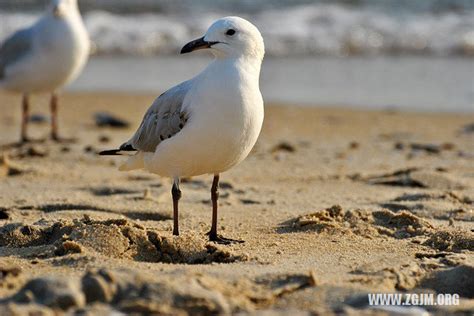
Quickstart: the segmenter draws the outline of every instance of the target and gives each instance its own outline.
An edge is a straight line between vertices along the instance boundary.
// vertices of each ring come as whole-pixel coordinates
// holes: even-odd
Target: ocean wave
[[[372,9],[368,7],[351,7],[340,5],[320,3],[262,10],[256,13],[239,13],[254,22],[261,30],[265,40],[267,54],[275,56],[331,55],[340,56],[354,55],[421,54],[435,56],[474,56],[474,10],[449,11],[437,12],[427,11],[396,13]],[[143,55],[175,54],[187,42],[203,33],[214,19],[234,13],[227,11],[197,12],[193,14],[185,12],[122,14],[91,10],[84,13],[84,19],[92,40],[95,54],[106,55],[110,54]],[[32,23],[37,15],[33,13],[0,12],[0,40],[4,39],[14,30]]]

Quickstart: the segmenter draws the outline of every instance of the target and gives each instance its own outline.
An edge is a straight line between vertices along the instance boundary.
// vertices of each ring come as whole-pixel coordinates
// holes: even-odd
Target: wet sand
[[[78,138],[74,144],[56,144],[46,141],[20,146],[3,146],[0,166],[0,311],[2,315],[41,311],[45,313],[80,311],[91,314],[106,314],[114,311],[171,315],[240,313],[245,315],[266,311],[272,314],[378,314],[380,310],[368,308],[366,292],[432,292],[461,294],[461,305],[452,307],[433,306],[424,308],[440,315],[448,311],[473,313],[474,305],[474,140],[474,114],[423,114],[391,111],[360,111],[320,107],[314,108],[268,104],[263,132],[253,152],[242,164],[222,175],[219,221],[220,233],[227,237],[245,240],[244,244],[226,246],[208,243],[205,234],[209,230],[211,217],[210,195],[211,175],[187,179],[182,185],[183,196],[180,206],[181,237],[172,237],[171,181],[143,172],[122,173],[116,170],[121,158],[96,156],[97,151],[118,146],[134,132],[153,95],[67,94],[62,99],[60,130],[63,136]],[[16,96],[0,94],[0,145],[15,142],[19,134],[20,99]],[[105,110],[132,123],[128,129],[99,128],[95,124],[93,114]],[[40,139],[48,136],[48,122],[30,124],[31,137]],[[47,98],[35,97],[32,113],[47,113]]]

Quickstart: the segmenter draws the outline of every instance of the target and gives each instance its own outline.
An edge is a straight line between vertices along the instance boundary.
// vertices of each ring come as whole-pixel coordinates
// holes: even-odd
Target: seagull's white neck
[[[73,3],[70,7],[67,8],[66,12],[65,12],[60,16],[55,16],[51,9],[47,11],[46,16],[49,19],[74,21],[75,20],[81,20],[82,22],[82,17],[77,3]]]
[[[260,58],[251,57],[245,56],[240,56],[238,57],[232,57],[220,58],[218,57],[214,59],[208,67],[209,70],[218,71],[225,71],[225,69],[238,69],[248,75],[254,78],[258,81],[259,79],[262,61]]]

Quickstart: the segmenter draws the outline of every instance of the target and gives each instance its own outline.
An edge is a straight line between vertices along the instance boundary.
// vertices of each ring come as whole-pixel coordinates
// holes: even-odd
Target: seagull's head
[[[209,28],[204,36],[185,45],[181,50],[181,54],[187,53],[201,49],[209,49],[217,58],[231,58],[246,57],[255,58],[262,60],[264,56],[264,44],[263,39],[258,29],[251,22],[239,17],[225,17],[214,22]]]
[[[77,0],[52,0],[50,7],[50,12],[57,18],[62,18],[73,12],[76,12],[78,9],[78,5]]]

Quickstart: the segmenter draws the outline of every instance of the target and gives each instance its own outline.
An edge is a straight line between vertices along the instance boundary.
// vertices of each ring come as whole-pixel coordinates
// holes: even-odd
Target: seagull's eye
[[[233,36],[236,32],[236,31],[232,29],[228,29],[230,30],[227,30],[226,35],[231,36]]]

